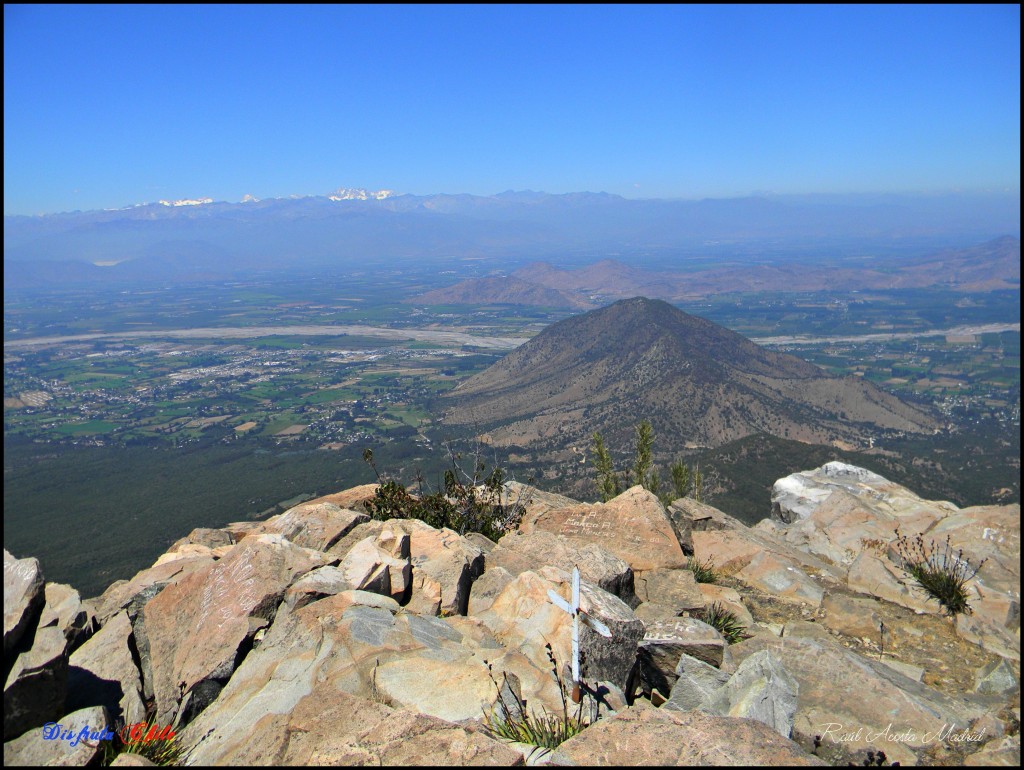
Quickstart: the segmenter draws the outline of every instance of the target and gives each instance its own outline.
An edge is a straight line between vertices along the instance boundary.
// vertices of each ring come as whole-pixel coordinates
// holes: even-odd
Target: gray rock
[[[1000,658],[977,670],[975,692],[994,695],[1008,695],[1020,689],[1019,679],[1006,659]]]
[[[719,632],[709,625],[694,618],[680,617],[652,623],[648,625],[638,651],[641,681],[645,693],[649,694],[656,689],[664,696],[668,696],[676,681],[676,669],[682,656],[688,654],[717,667],[721,667],[724,655],[725,641]]]
[[[70,657],[69,664],[67,709],[74,711],[96,705],[103,705],[113,717],[122,719],[129,725],[145,720],[145,708],[143,703],[141,674],[132,656],[131,647],[134,643],[132,626],[125,611],[113,617],[104,627]]]
[[[53,725],[46,729],[31,729],[18,738],[4,744],[4,766],[83,766],[95,764],[104,750],[104,744],[113,739],[113,723],[105,709],[100,705],[79,710],[55,720]],[[60,738],[67,732],[68,739]],[[51,736],[48,740],[44,735]]]
[[[44,580],[38,560],[34,558],[17,559],[4,548],[4,654],[5,658],[13,654],[25,633],[34,626],[45,600],[44,591]]]
[[[798,702],[799,684],[785,669],[781,662],[765,649],[746,658],[724,686],[715,692],[708,703],[710,710],[721,715],[754,719],[768,725],[784,737],[790,738]]]
[[[58,719],[64,712],[68,666],[68,660],[65,653],[66,641],[62,632],[54,626],[36,630],[31,649],[17,656],[5,682],[4,695],[4,732],[5,740],[18,736],[30,729]]]
[[[730,678],[729,674],[694,657],[684,654],[680,659],[675,671],[676,679],[669,698],[662,708],[680,711],[687,711],[706,707],[712,697]]]

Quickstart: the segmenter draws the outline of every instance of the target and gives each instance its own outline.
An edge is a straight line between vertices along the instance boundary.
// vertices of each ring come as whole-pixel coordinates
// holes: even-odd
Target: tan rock
[[[482,550],[450,529],[444,528],[439,530],[417,520],[401,519],[390,522],[409,535],[413,576],[413,600],[420,590],[432,597],[439,594],[440,600],[439,612],[443,615],[463,615],[467,612],[472,582],[484,572],[485,559]]]
[[[44,592],[45,603],[38,622],[38,627],[56,626],[62,631],[68,643],[68,653],[73,652],[95,632],[96,622],[90,606],[84,605],[77,590],[68,585],[50,582],[46,584]]]
[[[824,594],[823,588],[797,565],[772,553],[766,551],[757,555],[744,567],[736,573],[735,577],[748,585],[780,598],[808,604],[813,607],[819,606]]]
[[[4,548],[4,654],[5,658],[14,653],[21,639],[36,620],[36,616],[45,602],[43,575],[37,559],[33,558],[17,559]]]
[[[153,595],[166,586],[178,582],[194,572],[210,567],[214,562],[211,556],[184,558],[140,571],[131,580],[115,582],[99,597],[94,602],[97,622],[102,626],[116,613],[127,608],[136,597],[150,589],[149,593]]]
[[[280,534],[297,545],[315,550],[326,551],[357,525],[369,521],[369,516],[365,513],[344,509],[331,502],[307,502],[294,507],[266,521],[260,531]]]
[[[366,513],[365,503],[374,497],[379,485],[374,483],[357,486],[340,492],[326,495],[307,501],[308,504],[331,503],[343,509],[348,509]]]
[[[515,575],[500,566],[493,566],[488,568],[480,578],[472,583],[470,596],[467,611],[470,616],[478,615],[490,607],[497,595],[511,582],[515,579]]]
[[[546,644],[550,644],[561,667],[570,662],[571,621],[569,616],[550,601],[547,591],[552,590],[565,599],[571,593],[571,578],[569,573],[547,566],[538,573],[528,571],[521,574],[504,588],[489,608],[477,616],[508,649],[518,650],[528,657],[538,669],[545,670],[549,665]],[[643,635],[643,625],[620,599],[585,581],[581,581],[581,606],[584,611],[602,622],[610,629],[613,638],[607,639],[581,624],[580,649],[585,662],[580,671],[583,677],[588,682],[608,680],[623,690],[636,658],[638,642]]]
[[[558,753],[578,765],[623,766],[766,765],[824,765],[820,760],[807,754],[794,742],[783,737],[769,727],[755,720],[713,716],[696,711],[682,713],[663,709],[626,709],[610,719],[602,720],[560,745]]]
[[[642,602],[651,602],[670,606],[676,615],[689,611],[695,611],[703,609],[706,603],[704,595],[691,570],[683,569],[679,570],[653,570],[640,573],[634,578],[637,596]]]
[[[496,546],[487,554],[486,563],[489,570],[494,567],[501,567],[513,575],[547,566],[551,566],[571,572],[574,567],[579,567],[582,578],[617,596],[632,607],[638,601],[634,589],[634,573],[627,563],[604,548],[593,543],[580,544],[545,530],[537,530],[528,534],[513,532],[504,535]]]
[[[471,732],[465,728],[437,718],[404,710],[394,710],[382,705],[337,693],[314,694],[300,702],[288,720],[288,733],[291,737],[281,763],[288,765],[378,765],[401,766],[428,765],[522,765],[521,754],[480,732]]]
[[[32,729],[17,738],[4,744],[4,766],[80,766],[95,765],[103,754],[104,744],[112,739],[102,737],[108,733],[112,736],[112,722],[109,715],[102,706],[94,706],[70,713],[57,719],[49,730]],[[69,739],[60,739],[66,731]]]
[[[685,567],[686,560],[667,513],[657,497],[641,486],[635,486],[606,503],[596,504],[582,504],[546,511],[521,524],[520,531],[526,533],[541,529],[558,534],[580,543],[595,543],[626,562],[635,571],[661,568],[676,569]]]
[[[144,720],[146,716],[142,695],[142,679],[131,652],[131,647],[134,643],[132,626],[126,612],[122,611],[109,620],[107,624],[71,656],[69,661],[67,709],[73,711],[92,705],[103,705],[114,718],[122,718],[126,724],[133,724]]]
[[[847,578],[847,584],[852,590],[889,601],[923,613],[941,614],[943,610],[938,602],[928,596],[912,577],[894,565],[887,559],[880,558],[868,552],[862,552],[850,566]]]
[[[698,583],[697,588],[701,593],[707,606],[718,603],[734,614],[739,622],[747,629],[753,629],[755,622],[738,591],[728,587],[715,584]]]
[[[260,534],[247,537],[226,557],[168,586],[147,604],[143,612],[149,643],[159,719],[168,722],[174,716],[183,693],[205,679],[226,679],[233,671],[240,645],[261,627],[250,619],[271,619],[286,588],[299,577],[322,563],[323,554],[294,545],[279,535]]]

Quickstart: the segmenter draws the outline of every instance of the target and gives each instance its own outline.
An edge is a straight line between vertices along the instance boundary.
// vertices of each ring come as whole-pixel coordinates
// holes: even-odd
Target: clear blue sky
[[[206,196],[219,200],[325,193],[342,185],[423,194],[436,192],[490,194],[509,189],[612,192],[631,197],[723,197],[753,193],[1020,190],[1020,6],[972,6],[71,6],[4,6],[4,213],[33,213],[122,206],[144,201]]]

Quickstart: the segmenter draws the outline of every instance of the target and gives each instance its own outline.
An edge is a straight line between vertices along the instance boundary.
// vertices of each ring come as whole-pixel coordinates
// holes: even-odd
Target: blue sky
[[[1020,6],[969,6],[4,6],[4,195],[5,213],[33,213],[126,206],[137,202],[193,197],[229,200],[325,193],[343,185],[421,194],[440,192],[490,194],[509,189],[612,192],[629,197],[726,197],[756,193],[1020,191]]]

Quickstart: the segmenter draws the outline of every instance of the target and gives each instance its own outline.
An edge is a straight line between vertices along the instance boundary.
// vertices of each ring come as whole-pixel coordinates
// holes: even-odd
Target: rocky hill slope
[[[758,432],[822,445],[839,441],[860,445],[886,431],[931,432],[940,425],[933,416],[858,378],[839,378],[793,356],[768,351],[736,333],[660,301],[636,297],[553,324],[483,372],[463,382],[448,395],[451,406],[443,419],[448,426],[464,426],[486,435],[491,444],[529,447],[535,453],[556,452],[572,446],[586,450],[595,429],[625,446],[638,420],[649,417],[657,435],[670,443],[669,452],[695,446],[716,446]]]
[[[865,470],[835,463],[778,481],[774,518],[751,529],[725,513],[685,498],[666,508],[639,486],[604,504],[583,503],[511,483],[505,492],[525,505],[522,523],[495,542],[407,519],[373,520],[364,512],[377,487],[369,485],[310,501],[272,518],[191,532],[144,571],[84,602],[71,587],[45,582],[35,559],[4,554],[5,764],[84,764],[97,761],[104,741],[46,740],[49,721],[76,732],[152,719],[175,730],[187,764],[668,764],[963,764],[1019,764],[1019,506],[967,508],[926,500]],[[608,628],[608,637],[582,626],[582,714],[594,723],[550,752],[496,738],[483,728],[484,714],[504,701],[561,715],[563,695],[547,656],[554,654],[565,682],[572,622],[551,596],[569,600],[573,566],[581,572],[580,608]],[[905,532],[951,543],[982,569],[969,586],[972,614],[948,618],[898,566],[893,543],[896,523]],[[730,610],[744,628],[733,644],[701,617],[713,603]],[[687,555],[718,571],[717,583],[697,583]]]

